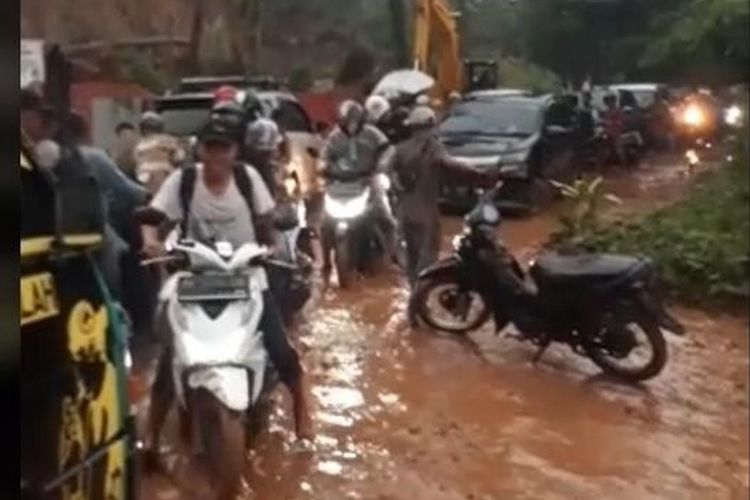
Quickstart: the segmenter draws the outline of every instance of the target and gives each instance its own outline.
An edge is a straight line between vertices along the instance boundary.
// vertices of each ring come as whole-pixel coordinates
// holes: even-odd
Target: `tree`
[[[748,25],[750,8],[746,0],[690,0],[683,8],[669,12],[657,18],[653,24],[652,37],[640,60],[641,67],[662,69],[685,78],[706,83],[719,83],[747,81],[748,55]]]
[[[408,50],[409,45],[407,39],[406,20],[407,22],[406,8],[403,0],[388,0],[389,11],[391,20],[394,51],[394,60],[396,65],[400,67],[409,66],[410,57]]]

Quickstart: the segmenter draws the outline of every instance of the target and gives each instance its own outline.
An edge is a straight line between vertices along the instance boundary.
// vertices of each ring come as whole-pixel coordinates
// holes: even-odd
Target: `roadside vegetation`
[[[735,146],[732,158],[723,168],[703,174],[703,178],[698,180],[688,196],[682,201],[641,218],[602,227],[590,224],[563,224],[563,230],[554,237],[554,246],[566,250],[609,252],[648,256],[652,258],[668,291],[673,297],[689,303],[724,305],[736,304],[747,299],[750,291],[749,234],[750,228],[748,210],[749,190],[747,141],[743,139]],[[578,207],[589,199],[584,196],[573,204],[570,212],[575,214],[584,209]],[[746,129],[739,137],[747,137]]]

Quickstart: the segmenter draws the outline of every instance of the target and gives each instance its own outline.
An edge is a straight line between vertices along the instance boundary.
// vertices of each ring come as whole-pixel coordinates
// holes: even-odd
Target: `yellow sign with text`
[[[22,277],[20,283],[20,324],[22,326],[59,315],[59,306],[53,278],[50,273],[41,273]]]

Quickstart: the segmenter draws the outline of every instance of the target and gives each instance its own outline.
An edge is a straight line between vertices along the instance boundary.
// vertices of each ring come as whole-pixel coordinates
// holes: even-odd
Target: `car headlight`
[[[368,188],[359,195],[351,199],[344,201],[337,200],[327,195],[325,196],[324,201],[325,212],[335,219],[352,219],[361,216],[367,208],[370,192]]]
[[[726,124],[732,126],[737,126],[741,124],[743,113],[741,107],[734,105],[725,110],[724,119]]]
[[[695,104],[692,104],[687,106],[682,115],[682,119],[685,124],[694,127],[698,127],[704,124],[706,119],[705,114],[701,108],[701,107]]]

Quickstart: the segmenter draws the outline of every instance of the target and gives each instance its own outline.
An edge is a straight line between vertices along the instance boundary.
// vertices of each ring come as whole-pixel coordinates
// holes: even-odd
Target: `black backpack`
[[[191,201],[194,193],[197,173],[196,165],[190,164],[183,167],[180,181],[179,192],[180,207],[183,215],[180,225],[181,234],[186,234],[189,222]],[[245,201],[251,216],[251,220],[257,237],[259,233],[256,224],[256,212],[253,201],[253,186],[244,164],[238,162],[234,164],[233,170],[234,180],[241,195]]]

